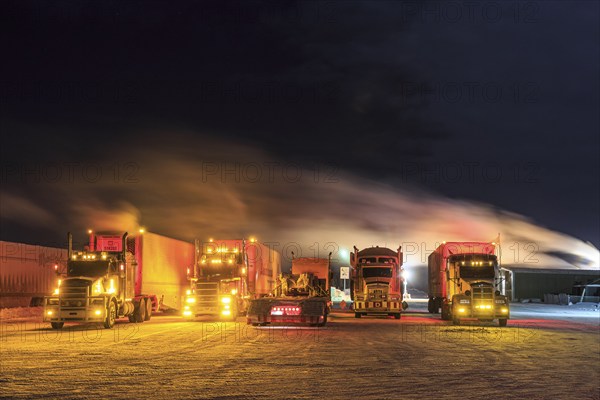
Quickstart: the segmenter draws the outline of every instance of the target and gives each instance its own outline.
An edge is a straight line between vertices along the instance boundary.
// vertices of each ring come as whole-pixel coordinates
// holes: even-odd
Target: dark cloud
[[[421,187],[444,198],[469,199],[527,215],[549,227],[599,244],[599,190],[589,177],[597,179],[598,172],[598,3],[522,2],[294,2],[152,2],[145,4],[114,2],[13,2],[3,2],[2,28],[9,36],[1,69],[2,160],[5,172],[41,163],[127,163],[143,149],[144,169],[165,168],[164,159],[195,159],[219,139],[214,162],[245,154],[232,149],[244,148],[257,153],[256,159],[277,160],[375,181],[412,195]],[[256,205],[265,202],[260,191],[245,192],[243,202],[235,188],[225,186],[217,202],[227,204],[236,220],[245,220],[257,214],[256,226],[279,224],[283,230],[291,217],[301,222],[286,191],[270,190],[269,212]],[[35,185],[7,181],[7,194],[23,197],[60,220],[74,220],[89,209],[63,210],[67,195],[42,196]],[[168,214],[168,205],[190,200],[181,187],[173,188],[169,176],[159,175],[168,181],[155,180],[156,188],[145,187],[141,216]],[[138,198],[129,196],[130,186],[110,196],[82,193],[92,208],[140,209]],[[377,211],[362,206],[360,197],[352,190],[349,208],[329,209],[334,214],[356,209],[377,220]],[[304,201],[314,204],[329,193],[302,191]],[[361,226],[393,231],[365,217]],[[236,229],[222,215],[214,215],[218,226]],[[186,187],[191,195],[197,197],[194,174]],[[200,232],[211,224],[194,214]],[[13,220],[3,227],[3,236],[14,230]],[[198,204],[210,211],[212,204],[206,199]],[[491,13],[495,3],[501,10],[499,15]],[[185,168],[174,169],[185,176]]]

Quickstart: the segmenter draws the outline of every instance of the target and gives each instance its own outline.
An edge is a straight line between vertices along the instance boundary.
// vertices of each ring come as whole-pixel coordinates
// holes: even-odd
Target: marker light
[[[237,293],[237,288],[236,290],[235,288],[231,290],[231,294],[234,295],[238,294]]]
[[[229,316],[231,315],[231,311],[229,310],[223,310],[222,313],[222,315]]]
[[[49,310],[48,312],[47,310],[47,315],[51,315],[49,316],[53,315],[53,311]]]
[[[187,310],[183,312],[183,315],[186,316],[191,316],[192,314],[192,312],[188,310]]]
[[[223,297],[222,296],[221,301],[223,304],[227,304],[231,303],[231,298],[229,297]]]
[[[57,295],[59,294],[59,290],[57,287],[54,291],[54,294]]]
[[[99,310],[95,310],[95,315],[96,315],[100,316],[102,313],[102,311],[98,309]]]
[[[54,270],[57,271],[58,271],[58,266],[56,263],[54,266]]]
[[[195,303],[196,301],[197,300],[193,297],[190,297],[186,299],[186,302],[189,303]]]
[[[93,230],[92,229],[88,229],[87,232],[88,234],[92,234],[93,232]]]
[[[186,295],[191,295],[191,290],[189,289],[187,290],[186,291]]]
[[[459,313],[464,313],[465,311],[465,309],[464,308],[460,308],[458,309]]]

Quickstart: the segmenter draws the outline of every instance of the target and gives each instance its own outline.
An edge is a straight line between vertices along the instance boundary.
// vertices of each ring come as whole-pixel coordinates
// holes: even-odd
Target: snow
[[[520,399],[559,398],[600,399],[600,346],[598,313],[566,306],[531,304],[514,305],[508,327],[500,328],[494,323],[465,322],[462,326],[454,326],[425,311],[426,303],[411,303],[410,313],[404,314],[401,320],[382,318],[354,318],[352,314],[335,313],[326,328],[254,328],[246,325],[242,317],[235,323],[221,324],[204,318],[187,323],[175,316],[154,316],[150,322],[131,324],[121,321],[110,331],[91,325],[68,325],[61,331],[52,331],[36,317],[22,316],[0,322],[0,398],[27,398],[36,397],[89,399],[108,398],[313,398],[346,399],[350,398],[455,399]]]

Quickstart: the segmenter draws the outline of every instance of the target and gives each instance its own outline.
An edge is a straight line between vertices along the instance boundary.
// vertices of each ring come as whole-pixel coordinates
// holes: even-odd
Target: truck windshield
[[[363,271],[363,277],[365,278],[380,277],[391,278],[392,276],[392,269],[387,267],[372,267],[368,268],[364,268]]]
[[[463,279],[492,279],[495,277],[495,273],[494,266],[493,265],[489,266],[460,266],[460,277]]]
[[[68,262],[67,275],[71,276],[100,277],[106,275],[108,271],[109,262],[104,260],[98,260],[94,261],[72,261]]]

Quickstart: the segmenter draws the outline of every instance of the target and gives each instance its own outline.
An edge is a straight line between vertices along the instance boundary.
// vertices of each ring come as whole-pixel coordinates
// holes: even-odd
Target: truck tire
[[[135,318],[134,318],[136,323],[140,323],[144,322],[146,314],[146,303],[144,299],[142,298],[135,309],[134,314]]]
[[[151,319],[152,313],[152,302],[150,298],[148,298],[144,301],[146,301],[146,312],[145,316],[144,321],[148,321]]]
[[[451,320],[450,309],[448,305],[444,304],[442,304],[441,317],[442,320]]]
[[[114,302],[110,300],[108,308],[107,306],[107,312],[104,323],[104,328],[108,329],[112,329],[115,323],[116,317],[116,307]]]
[[[62,329],[64,325],[64,322],[51,322],[51,325],[52,329]]]
[[[502,319],[497,320],[499,321],[499,326],[501,327],[505,327],[507,326],[507,322],[508,320],[504,318]]]
[[[316,324],[317,327],[322,327],[326,325],[328,316],[327,313],[324,313],[323,318],[323,322],[319,323]]]
[[[357,312],[355,312],[355,318],[361,318],[362,314]]]
[[[400,320],[401,318],[401,313],[396,313],[395,312],[394,317],[396,320]]]

